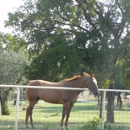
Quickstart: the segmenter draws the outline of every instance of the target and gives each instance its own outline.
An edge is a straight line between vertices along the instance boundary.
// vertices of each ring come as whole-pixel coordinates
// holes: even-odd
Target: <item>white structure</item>
[[[0,85],[0,87],[8,87],[17,88],[17,94],[16,107],[15,122],[15,130],[17,130],[18,123],[18,119],[19,107],[19,102],[20,92],[20,88],[31,88],[46,89],[60,89],[75,90],[84,90],[84,91],[89,89],[85,88],[74,88],[60,87],[62,88],[56,87],[42,86],[30,86],[16,85]],[[106,93],[107,92],[130,92],[130,90],[124,90],[110,89],[100,89],[98,90],[103,92],[103,98],[102,113],[102,130],[104,130],[104,119],[105,107]]]

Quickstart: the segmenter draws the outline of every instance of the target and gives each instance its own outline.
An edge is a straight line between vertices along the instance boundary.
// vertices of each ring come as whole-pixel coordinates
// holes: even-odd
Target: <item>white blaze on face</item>
[[[94,77],[92,78],[94,83],[97,85],[97,81]]]

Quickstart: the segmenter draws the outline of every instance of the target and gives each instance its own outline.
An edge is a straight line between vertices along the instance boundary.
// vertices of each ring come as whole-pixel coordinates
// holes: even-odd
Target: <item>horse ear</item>
[[[96,77],[96,74],[91,74],[92,77]]]
[[[89,76],[89,74],[85,72],[83,72],[84,76]]]

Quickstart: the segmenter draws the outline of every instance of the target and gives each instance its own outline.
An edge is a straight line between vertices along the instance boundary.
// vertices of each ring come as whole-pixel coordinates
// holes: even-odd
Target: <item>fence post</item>
[[[103,96],[102,109],[102,130],[104,130],[104,123],[105,111],[105,107],[106,95],[106,91],[103,91]]]
[[[15,130],[17,130],[18,122],[18,118],[19,108],[19,104],[20,92],[20,88],[18,86],[17,90],[17,94],[16,107],[15,120]]]

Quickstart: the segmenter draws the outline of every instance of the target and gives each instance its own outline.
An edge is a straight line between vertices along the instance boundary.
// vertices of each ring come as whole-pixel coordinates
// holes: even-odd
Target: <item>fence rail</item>
[[[85,88],[78,88],[64,87],[57,87],[43,86],[29,86],[25,85],[27,86],[23,85],[0,85],[0,89],[2,87],[6,87],[10,88],[8,87],[16,88],[17,90],[17,96],[16,105],[15,120],[15,130],[19,129],[18,128],[18,120],[19,106],[20,89],[21,88],[30,88],[45,89],[60,89],[64,90],[62,89],[67,90],[81,90],[85,91],[89,89]],[[111,89],[99,89],[99,91],[103,92],[103,96],[102,109],[102,118],[101,116],[102,120],[102,124],[101,126],[102,130],[104,130],[104,124],[105,110],[106,93],[107,92],[130,92],[130,90],[125,90]]]

